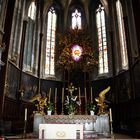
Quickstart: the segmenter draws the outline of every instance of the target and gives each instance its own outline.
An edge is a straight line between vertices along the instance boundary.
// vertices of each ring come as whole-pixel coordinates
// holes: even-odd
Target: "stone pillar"
[[[44,123],[44,119],[43,115],[39,113],[35,113],[34,116],[33,129],[33,136],[35,137],[39,137],[39,124]]]

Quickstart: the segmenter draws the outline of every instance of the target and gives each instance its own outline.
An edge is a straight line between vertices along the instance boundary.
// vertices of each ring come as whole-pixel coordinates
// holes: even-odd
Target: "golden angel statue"
[[[37,112],[41,114],[45,114],[44,111],[44,110],[47,106],[47,98],[42,97],[39,93],[38,95],[37,95],[30,100],[30,102],[34,102],[36,107],[37,107]]]
[[[106,113],[105,110],[107,106],[105,103],[105,97],[106,93],[110,90],[110,85],[109,87],[105,89],[99,93],[99,97],[96,97],[95,100],[97,103],[98,108],[99,106],[99,110],[98,114],[100,115],[101,114],[105,114]]]

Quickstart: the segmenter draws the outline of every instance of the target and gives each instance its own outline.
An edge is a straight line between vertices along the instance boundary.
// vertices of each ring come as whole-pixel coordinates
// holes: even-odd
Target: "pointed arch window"
[[[105,15],[104,6],[103,8],[100,4],[99,7],[96,12],[96,22],[97,28],[98,38],[98,42],[99,58],[99,74],[109,73],[108,72],[108,58],[107,47],[107,43],[106,30],[105,19]]]
[[[29,17],[33,20],[35,20],[36,13],[36,9],[35,2],[32,2],[30,5],[28,12],[28,17]]]
[[[55,48],[55,43],[56,25],[57,17],[56,12],[54,8],[55,7],[51,7],[48,12],[47,23],[47,30],[46,45],[46,50],[45,54],[46,52],[45,56],[46,54],[45,67],[45,75],[47,75],[54,76],[55,74],[54,66]]]
[[[35,26],[36,12],[36,8],[34,0],[32,3],[31,1],[31,3],[28,10],[28,20],[26,32],[25,42],[24,55],[23,66],[23,70],[26,71],[32,72],[33,68],[34,58],[34,36]]]
[[[15,3],[13,17],[12,24],[11,37],[10,35],[9,51],[8,56],[10,61],[12,61],[18,68],[19,66],[20,54],[21,44],[22,34],[23,18],[25,11],[25,3],[26,5],[25,1],[22,1],[16,0]]]
[[[121,57],[122,65],[122,69],[128,69],[128,62],[127,49],[126,40],[125,31],[123,17],[123,13],[122,6],[120,0],[117,0],[116,3],[117,17],[119,32],[119,37],[120,45]]]
[[[77,29],[81,29],[82,28],[81,23],[81,12],[77,10],[79,9],[74,9],[76,10],[72,13],[72,22],[71,20],[72,24],[72,29],[79,28]]]

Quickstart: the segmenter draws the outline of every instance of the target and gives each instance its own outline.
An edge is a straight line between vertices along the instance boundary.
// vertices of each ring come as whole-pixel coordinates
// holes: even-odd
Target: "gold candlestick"
[[[109,116],[110,120],[109,118],[110,122],[110,132],[111,138],[115,139],[114,138],[113,130],[112,121],[113,123],[112,116],[112,111],[110,107],[109,112]]]
[[[55,88],[55,107],[54,114],[57,115],[57,88]]]
[[[81,103],[81,97],[80,90],[80,86],[79,89],[79,99],[80,105]],[[79,113],[81,116],[81,105],[79,107]]]
[[[112,122],[112,111],[110,107],[109,112],[110,121]]]
[[[86,92],[86,88],[84,89],[85,91],[85,103],[87,103],[87,97]]]
[[[93,99],[92,92],[92,85],[91,87],[91,103],[93,103]]]
[[[50,103],[51,95],[51,87],[49,90],[49,98],[48,102]]]
[[[62,88],[62,109],[61,114],[64,115],[64,88]]]
[[[85,94],[85,114],[87,115],[88,114],[87,111],[86,106],[87,102],[87,98],[86,87],[84,88]]]
[[[79,102],[81,99],[80,90],[80,86],[79,89]]]

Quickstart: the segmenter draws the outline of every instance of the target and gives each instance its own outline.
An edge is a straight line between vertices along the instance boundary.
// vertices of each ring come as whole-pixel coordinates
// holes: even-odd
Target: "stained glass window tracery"
[[[36,12],[36,6],[34,1],[32,1],[29,7],[28,12],[28,20],[26,32],[25,42],[24,55],[23,66],[23,70],[26,71],[32,72],[33,68],[33,66],[35,54],[34,52],[35,52],[34,42],[33,39],[35,36],[34,37],[35,28]]]
[[[45,68],[45,74],[48,75],[55,75],[54,65],[55,49],[55,41],[56,27],[56,23],[57,17],[56,12],[54,8],[55,7],[51,7],[49,10],[48,15],[47,27],[47,31],[46,46],[46,50],[45,54],[46,53]]]
[[[28,12],[28,17],[29,17],[33,20],[35,20],[36,13],[36,9],[35,2],[32,2],[30,5]]]
[[[123,17],[123,13],[122,6],[120,0],[117,0],[116,3],[117,17],[118,21],[119,35],[120,46],[121,54],[122,67],[123,69],[127,69],[128,67],[128,61],[127,50],[126,39],[124,26]]]
[[[74,9],[76,10],[72,13],[72,29],[76,29],[75,28],[81,29],[82,28],[81,23],[81,12],[78,11],[78,9]]]
[[[100,4],[99,7],[96,12],[96,22],[97,28],[98,38],[98,42],[99,58],[99,74],[109,73],[108,72],[108,58],[107,47],[107,43],[106,30],[105,19],[105,15],[104,6],[103,8]]]

